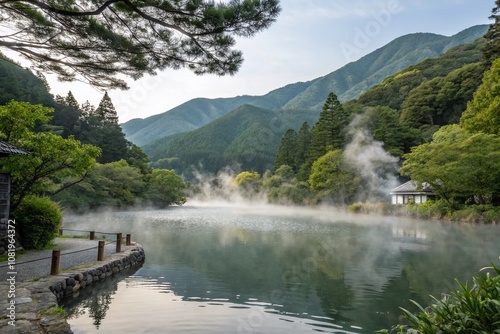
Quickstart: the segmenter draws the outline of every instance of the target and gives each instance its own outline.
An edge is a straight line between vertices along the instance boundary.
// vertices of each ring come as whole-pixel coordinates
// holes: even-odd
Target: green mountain
[[[419,33],[406,35],[396,39],[385,46],[325,76],[306,82],[294,83],[274,90],[263,96],[240,96],[232,98],[206,99],[199,98],[191,100],[166,112],[143,119],[134,119],[121,125],[123,130],[129,140],[140,146],[147,144],[161,138],[196,129],[226,114],[242,105],[247,104],[266,109],[306,109],[320,111],[324,101],[330,92],[334,91],[342,102],[358,97],[362,92],[379,83],[385,78],[425,59],[436,57],[442,54],[454,46],[469,43],[484,35],[488,28],[487,24],[470,28],[450,37],[426,33]]]
[[[174,169],[188,177],[192,165],[206,172],[216,172],[226,166],[238,166],[243,169],[263,171],[271,169],[279,142],[286,130],[290,128],[298,129],[305,120],[312,125],[318,118],[319,112],[307,110],[276,110],[264,109],[249,105],[243,105],[224,116],[199,129],[186,133],[159,140],[145,146],[144,149],[152,159],[155,167]]]
[[[480,83],[484,67],[481,62],[484,39],[480,38],[472,43],[454,47],[438,57],[422,61],[388,77],[362,94],[358,99],[344,103],[344,107],[352,113],[362,113],[368,110],[366,124],[367,129],[372,132],[375,139],[384,142],[387,150],[397,155],[407,152],[410,147],[428,139],[440,126],[457,121]],[[155,141],[143,147],[156,167],[174,169],[188,177],[191,166],[196,166],[206,172],[215,172],[228,165],[238,165],[245,170],[254,170],[261,172],[271,168],[282,136],[290,127],[297,131],[305,120],[312,126],[318,120],[320,109],[264,109],[249,105],[245,105],[194,131],[169,136]]]

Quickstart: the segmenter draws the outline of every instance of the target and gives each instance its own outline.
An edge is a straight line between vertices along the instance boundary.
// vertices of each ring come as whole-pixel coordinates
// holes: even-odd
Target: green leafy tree
[[[309,185],[305,182],[298,181],[292,168],[287,165],[282,165],[277,169],[273,175],[265,179],[262,185],[262,188],[267,194],[269,202],[276,204],[304,204],[308,201],[310,194]]]
[[[430,128],[438,128],[444,125],[458,123],[463,112],[467,106],[467,101],[471,100],[474,92],[478,89],[484,70],[484,66],[480,63],[475,63],[463,67],[450,73],[445,77],[438,77],[425,82],[411,91],[408,97],[403,104],[400,119],[401,123],[406,126],[421,130],[425,140],[430,141],[432,133],[426,135],[426,130]]]
[[[467,130],[471,132],[480,132],[500,135],[500,83],[500,59],[496,59],[493,63],[490,69],[484,73],[484,76],[481,84],[473,96],[473,99],[467,104],[467,108],[460,119],[460,124]]]
[[[234,36],[251,36],[268,27],[274,22],[280,11],[279,2],[275,0],[235,0],[227,2],[201,1],[165,1],[153,0],[123,1],[111,0],[99,2],[86,0],[52,1],[21,1],[0,2],[0,25],[8,32],[0,36],[0,47],[17,53],[28,59],[36,68],[45,73],[56,73],[61,81],[83,80],[97,87],[106,88],[126,88],[126,84],[118,75],[123,74],[136,79],[145,73],[152,74],[161,69],[186,67],[198,74],[211,73],[220,75],[236,73],[243,60],[241,52],[233,49],[235,42]]]
[[[250,197],[258,193],[261,187],[262,183],[261,177],[259,173],[255,172],[244,171],[235,176],[235,181],[240,190],[242,190],[243,194]]]
[[[105,164],[96,164],[88,173],[85,179],[77,184],[57,194],[54,199],[61,203],[64,207],[79,211],[91,210],[103,207],[118,208],[140,204],[145,195],[146,189],[145,175],[142,174],[140,169],[129,165],[125,160],[118,161]]]
[[[384,143],[384,149],[390,153],[391,155],[400,157],[405,153],[409,152],[411,147],[420,143],[420,132],[407,126],[403,125],[399,122],[400,113],[396,110],[385,107],[371,107],[366,109],[365,113],[360,120],[360,125],[371,133],[374,139]]]
[[[149,174],[147,179],[148,191],[146,197],[155,207],[165,207],[172,204],[183,204],[185,201],[184,192],[186,188],[186,185],[182,178],[172,170],[158,169],[153,169],[151,173]]]
[[[55,193],[81,180],[85,175],[88,169],[94,165],[100,153],[100,149],[91,145],[85,145],[72,138],[65,139],[60,136],[50,133],[35,133],[31,131],[37,122],[47,122],[52,109],[46,108],[39,105],[34,105],[24,102],[12,102],[4,106],[0,106],[0,138],[25,149],[31,154],[27,156],[11,156],[1,160],[0,165],[0,170],[11,174],[12,178],[11,210],[15,209],[26,195]]]
[[[320,201],[330,201],[341,204],[352,202],[355,198],[361,179],[354,171],[354,169],[344,160],[342,150],[338,149],[328,152],[313,163],[309,182],[313,191],[316,192],[316,198]]]
[[[452,204],[457,200],[462,199],[472,198],[479,204],[485,204],[491,202],[500,192],[500,174],[496,171],[500,170],[500,138],[494,135],[481,133],[471,134],[457,125],[450,125],[441,128],[433,137],[433,141],[413,148],[411,152],[404,156],[405,160],[400,171],[402,175],[409,176],[412,180],[422,183],[426,182],[432,186],[434,192]]]
[[[311,157],[313,161],[322,156],[329,150],[342,148],[346,142],[347,129],[351,116],[348,111],[344,110],[336,95],[332,91],[329,95],[324,105],[318,121],[312,129],[311,150]]]

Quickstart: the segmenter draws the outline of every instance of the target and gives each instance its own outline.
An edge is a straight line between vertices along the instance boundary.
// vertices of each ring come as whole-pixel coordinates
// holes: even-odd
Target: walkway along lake
[[[370,333],[400,322],[401,307],[416,310],[409,298],[426,305],[431,302],[430,294],[437,296],[453,287],[455,278],[466,280],[486,266],[500,261],[500,226],[477,226],[421,221],[398,218],[340,214],[331,209],[299,209],[267,206],[227,207],[186,205],[159,211],[118,212],[65,217],[65,228],[130,231],[136,240],[140,240],[147,255],[145,265],[131,276],[115,281],[84,298],[68,301],[66,307],[70,316],[68,321],[75,333],[281,333]]]

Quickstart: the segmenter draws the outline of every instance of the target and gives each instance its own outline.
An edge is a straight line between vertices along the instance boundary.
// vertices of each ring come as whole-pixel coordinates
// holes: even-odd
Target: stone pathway
[[[56,238],[54,247],[61,250],[60,275],[50,276],[52,250],[36,251],[29,251],[17,256],[14,269],[15,275],[8,274],[11,270],[6,262],[0,262],[0,334],[18,334],[22,333],[31,334],[68,334],[72,332],[66,321],[65,316],[59,309],[56,297],[48,287],[65,278],[64,272],[74,267],[91,266],[97,262],[97,249],[98,241],[72,238]],[[116,245],[114,242],[106,241],[105,252],[105,257],[114,254]],[[122,251],[135,247],[122,245]]]

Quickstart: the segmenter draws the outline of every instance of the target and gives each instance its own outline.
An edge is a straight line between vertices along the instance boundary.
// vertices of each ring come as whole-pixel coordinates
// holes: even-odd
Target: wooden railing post
[[[99,241],[98,248],[98,252],[97,261],[103,261],[104,259],[104,254],[105,242],[103,241]]]
[[[52,275],[56,275],[59,273],[60,255],[61,250],[53,250],[52,255],[51,270],[50,274]]]
[[[131,234],[127,234],[126,237],[126,246],[131,246]]]
[[[89,239],[91,240],[95,240],[95,231],[90,231],[90,234]]]
[[[117,253],[121,252],[121,245],[122,237],[122,233],[117,233],[116,246],[116,251]]]

